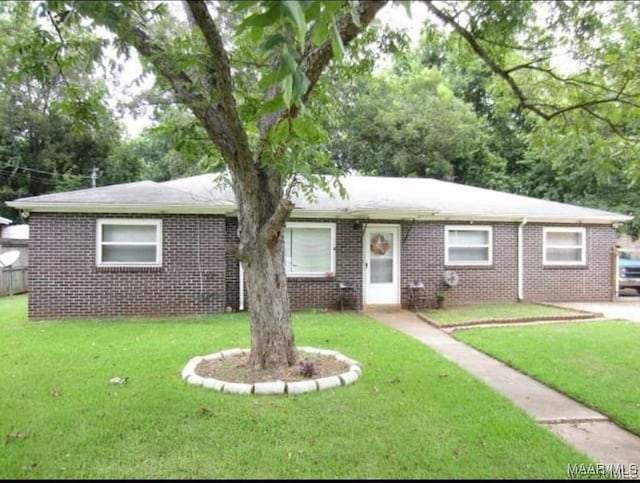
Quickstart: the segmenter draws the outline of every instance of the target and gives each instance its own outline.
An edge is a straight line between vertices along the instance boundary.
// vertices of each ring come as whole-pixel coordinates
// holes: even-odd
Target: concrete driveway
[[[602,313],[605,317],[610,318],[623,319],[640,322],[640,297],[621,296],[617,302],[586,302],[554,303],[554,305],[581,310],[585,310],[589,311]]]

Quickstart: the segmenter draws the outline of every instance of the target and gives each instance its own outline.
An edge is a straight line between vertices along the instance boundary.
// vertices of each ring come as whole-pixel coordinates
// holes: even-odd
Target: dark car
[[[630,288],[635,290],[640,295],[640,260],[632,259],[628,253],[620,252],[619,257],[619,290]]]

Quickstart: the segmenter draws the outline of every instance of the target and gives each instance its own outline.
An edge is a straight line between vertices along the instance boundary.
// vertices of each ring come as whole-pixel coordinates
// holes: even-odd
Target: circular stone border
[[[287,382],[279,380],[266,382],[251,383],[239,383],[224,381],[213,378],[199,376],[194,371],[201,361],[222,359],[250,353],[250,349],[230,349],[204,356],[197,356],[190,359],[182,371],[181,376],[187,383],[226,393],[237,394],[257,394],[261,395],[278,394],[299,394],[307,392],[318,391],[352,384],[362,376],[362,369],[360,363],[343,355],[337,351],[311,347],[298,347],[297,350],[307,353],[332,357],[339,361],[343,362],[349,366],[349,370],[338,375],[314,379]]]

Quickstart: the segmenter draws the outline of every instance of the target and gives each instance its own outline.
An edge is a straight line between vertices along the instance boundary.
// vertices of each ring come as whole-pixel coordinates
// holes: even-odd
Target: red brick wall
[[[165,315],[218,312],[225,308],[225,217],[186,215],[158,216],[136,216],[118,215],[111,218],[161,218],[163,222],[163,266],[159,268],[135,268],[117,269],[96,267],[96,220],[105,216],[91,214],[83,215],[33,213],[30,218],[30,279],[29,316],[35,318],[86,317],[148,315]]]
[[[455,305],[517,301],[517,264],[518,248],[517,243],[518,223],[492,223],[493,230],[493,262],[491,266],[466,267],[444,265],[444,226],[463,223],[419,222],[401,224],[404,241],[401,256],[402,304],[407,307],[409,301],[408,284],[414,280],[423,282],[432,301],[435,292],[445,287],[442,283],[442,271],[453,270],[459,274],[459,285],[446,290],[447,304]],[[562,225],[540,224],[527,224],[523,229],[524,253],[523,264],[524,268],[523,289],[524,299],[534,301],[567,301],[586,300],[601,301],[610,300],[612,287],[611,276],[611,249],[615,244],[616,234],[611,225],[586,225],[587,253],[587,264],[582,267],[558,266],[551,267],[543,265],[543,226],[560,226]]]
[[[524,287],[524,296],[526,300],[547,301],[571,301],[586,300],[601,301],[610,300],[614,289],[612,280],[611,251],[616,243],[616,231],[609,225],[586,225],[586,265],[578,267],[564,266],[543,266],[543,226],[567,226],[565,225],[548,225],[532,224],[524,226],[524,232],[526,255],[524,259],[525,274]]]
[[[355,226],[353,220],[302,220],[292,219],[291,221],[336,222],[336,272],[335,277],[321,278],[306,277],[308,278],[290,277],[287,281],[289,290],[291,307],[295,309],[310,308],[328,308],[333,309],[337,308],[339,293],[338,282],[350,282],[355,283],[355,294],[356,300],[349,300],[349,309],[356,304],[360,308],[362,304],[362,232],[360,226]]]
[[[493,247],[493,263],[488,266],[445,266],[445,225],[466,225],[459,222],[406,222],[401,225],[403,242],[401,254],[402,305],[407,306],[409,302],[408,284],[414,281],[422,282],[425,286],[428,300],[433,301],[437,291],[446,291],[446,304],[455,305],[490,302],[502,302],[517,300],[517,224],[509,223],[492,223]],[[459,285],[449,288],[444,285],[442,275],[445,270],[454,270],[459,276]]]
[[[172,215],[162,216],[116,215],[110,217],[162,218],[163,222],[163,267],[146,269],[108,269],[96,267],[95,241],[96,220],[107,216],[32,213],[30,220],[31,231],[29,315],[33,318],[193,314],[223,311],[227,306],[237,310],[239,303],[239,270],[232,252],[236,242],[237,220],[218,216]],[[493,223],[493,264],[485,267],[444,266],[444,225],[465,223],[428,222],[401,222],[401,302],[406,307],[409,301],[408,284],[413,281],[424,282],[430,301],[438,290],[442,290],[442,272],[449,268],[459,274],[460,284],[446,291],[448,305],[517,301],[517,223]],[[609,300],[611,292],[611,249],[615,242],[615,232],[610,225],[587,225],[587,263],[585,267],[545,267],[542,263],[542,224],[525,225],[525,265],[524,295],[527,300],[549,301],[572,300]],[[337,308],[339,281],[355,282],[358,307],[362,305],[362,225],[356,226],[354,220],[325,220],[313,221],[336,222],[336,276],[324,278],[288,278],[291,308]]]

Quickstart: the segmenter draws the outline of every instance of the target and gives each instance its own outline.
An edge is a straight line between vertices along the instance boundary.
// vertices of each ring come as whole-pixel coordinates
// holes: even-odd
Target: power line
[[[15,177],[27,181],[36,181],[44,183],[53,183],[54,179],[50,177],[48,178],[32,174],[16,172],[9,175],[8,177],[11,178]]]
[[[19,169],[32,172],[45,174],[51,176],[58,176],[62,173],[58,173],[30,168],[21,166],[17,166],[6,162],[0,161],[0,165],[1,164],[7,167],[12,168]],[[92,179],[92,176],[82,175],[78,175],[81,176],[85,179]]]

